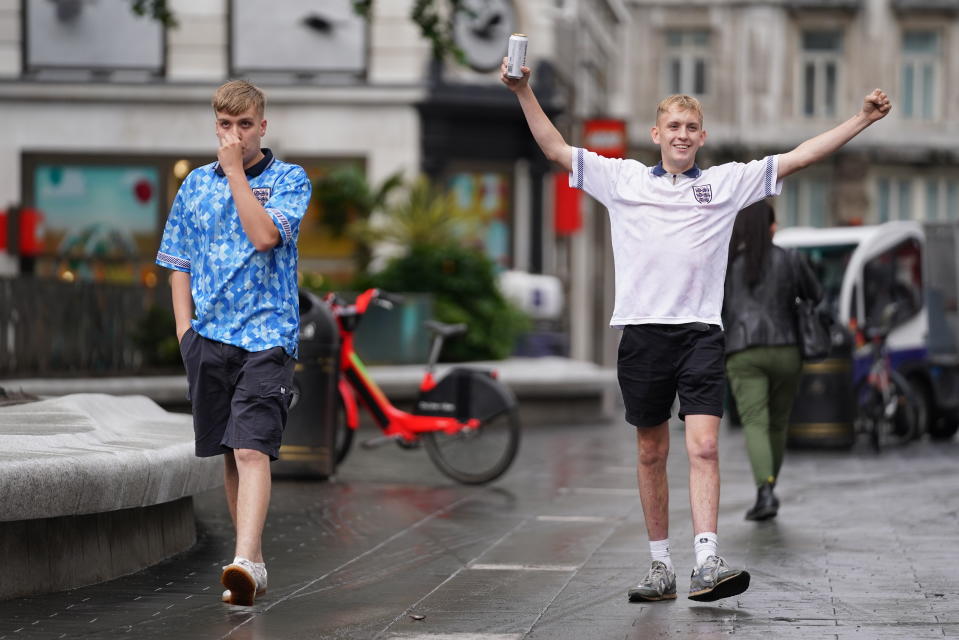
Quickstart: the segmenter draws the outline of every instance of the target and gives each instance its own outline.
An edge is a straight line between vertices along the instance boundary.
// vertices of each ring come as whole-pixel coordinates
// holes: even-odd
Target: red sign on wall
[[[582,226],[582,218],[580,208],[581,192],[569,186],[569,178],[567,173],[554,173],[553,177],[554,203],[554,230],[557,235],[568,235],[579,231]]]
[[[593,119],[584,121],[583,139],[585,148],[605,157],[618,158],[625,157],[628,145],[625,121],[616,119]]]

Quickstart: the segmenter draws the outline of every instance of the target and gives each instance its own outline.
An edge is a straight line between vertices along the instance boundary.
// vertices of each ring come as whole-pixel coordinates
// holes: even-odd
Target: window
[[[892,220],[908,220],[913,218],[912,197],[913,189],[911,179],[882,177],[877,180],[877,202],[878,222],[883,223]]]
[[[945,219],[952,220],[959,219],[959,179],[955,179],[947,181],[946,188],[946,204]]]
[[[959,177],[954,172],[944,175],[927,175],[923,177],[910,178],[880,177],[876,183],[877,221],[920,219],[927,221],[949,221],[959,219]],[[903,168],[900,175],[908,170]]]
[[[932,221],[939,219],[940,204],[939,201],[939,181],[932,179],[925,180],[925,220]]]
[[[781,207],[782,223],[786,226],[801,226],[824,227],[832,225],[832,217],[830,204],[831,184],[826,178],[815,178],[804,177],[792,179],[784,184],[783,203]]]
[[[230,22],[230,67],[232,76],[249,77],[257,82],[286,83],[354,82],[366,72],[368,27],[366,19],[356,13],[350,0],[287,0],[280,2],[265,0],[230,0],[228,11]]]
[[[666,89],[667,93],[675,94],[682,93],[697,96],[707,95],[709,89],[707,80],[710,37],[708,30],[671,30],[666,32],[666,69],[664,74],[667,84]]]
[[[891,326],[897,326],[918,312],[922,305],[922,273],[920,245],[916,239],[909,239],[866,262],[863,268],[863,287],[866,312],[866,327],[880,327],[884,320],[891,320]]]
[[[147,81],[163,75],[165,66],[165,38],[163,25],[151,18],[135,15],[127,2],[98,2],[27,0],[22,4],[24,12],[24,67],[27,74],[43,79],[85,79],[91,77],[116,81]]]
[[[805,117],[832,117],[836,115],[838,98],[837,89],[839,85],[839,69],[842,50],[842,35],[840,31],[807,30],[802,33],[802,50],[800,78],[801,86],[800,96],[802,101],[801,112]]]
[[[858,245],[854,244],[847,245],[832,245],[805,247],[800,249],[808,258],[813,271],[823,290],[823,302],[833,317],[839,317],[839,299],[844,276],[847,270],[850,259]],[[851,310],[850,317],[855,317],[855,313]],[[854,294],[852,300],[857,299]]]
[[[936,88],[938,72],[939,46],[939,35],[934,31],[907,31],[903,34],[902,47],[902,84],[901,88],[903,117],[908,119],[931,120],[937,116],[936,104],[937,100]]]

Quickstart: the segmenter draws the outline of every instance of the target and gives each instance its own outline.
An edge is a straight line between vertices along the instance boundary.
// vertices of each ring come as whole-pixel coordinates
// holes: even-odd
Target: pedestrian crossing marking
[[[476,570],[496,570],[519,571],[543,571],[566,572],[574,572],[579,569],[579,565],[549,565],[545,564],[541,565],[523,564],[494,564],[476,563],[468,566],[469,569]]]
[[[615,488],[593,487],[562,487],[557,491],[562,494],[595,495],[626,496],[638,496],[638,489]]]
[[[463,633],[426,633],[394,634],[390,635],[386,640],[522,640],[525,634],[505,634],[471,633],[465,632]]]

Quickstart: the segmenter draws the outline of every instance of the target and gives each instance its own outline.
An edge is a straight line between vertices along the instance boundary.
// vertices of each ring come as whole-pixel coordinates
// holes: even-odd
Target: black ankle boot
[[[766,482],[759,487],[757,493],[757,497],[755,505],[747,511],[745,518],[748,520],[760,521],[772,518],[778,514],[779,502],[773,491],[774,486],[771,482]]]

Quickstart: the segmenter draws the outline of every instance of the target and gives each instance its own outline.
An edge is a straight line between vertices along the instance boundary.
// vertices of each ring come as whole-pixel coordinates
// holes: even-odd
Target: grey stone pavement
[[[734,565],[745,565],[753,575],[752,587],[741,596],[703,605],[684,598],[692,557],[686,461],[680,422],[672,425],[673,449],[670,456],[672,539],[680,596],[676,601],[642,604],[627,603],[626,590],[640,578],[649,562],[645,531],[635,485],[635,440],[628,425],[620,421],[589,426],[545,426],[526,429],[520,455],[507,475],[489,487],[459,487],[433,469],[423,450],[405,451],[391,445],[372,450],[356,447],[332,481],[277,480],[264,543],[270,574],[269,592],[250,609],[220,604],[219,567],[231,558],[229,518],[218,490],[203,493],[195,500],[200,539],[193,549],[145,571],[106,583],[45,596],[0,602],[0,640],[66,638],[511,640],[520,638],[567,639],[749,638],[906,639],[959,638],[959,463],[959,442],[921,442],[875,455],[865,445],[844,452],[790,451],[779,485],[783,507],[777,520],[756,524],[742,520],[754,497],[741,431],[723,424],[721,444],[722,492],[719,551]]]

